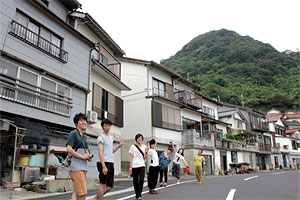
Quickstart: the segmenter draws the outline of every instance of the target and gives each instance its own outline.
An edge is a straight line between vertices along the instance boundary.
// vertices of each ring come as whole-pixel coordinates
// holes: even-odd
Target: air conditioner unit
[[[104,118],[107,119],[108,117],[108,112],[106,111],[104,111]]]
[[[0,130],[3,131],[8,131],[9,129],[9,124],[7,122],[1,121],[0,122]]]
[[[87,118],[88,123],[93,124],[93,123],[97,123],[98,116],[97,112],[93,111],[88,111],[88,117],[87,115],[88,120]]]

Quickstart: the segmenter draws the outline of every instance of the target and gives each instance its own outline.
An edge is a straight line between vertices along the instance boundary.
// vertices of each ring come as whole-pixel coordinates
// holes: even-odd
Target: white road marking
[[[135,194],[130,195],[116,200],[125,200],[130,198],[135,197]],[[180,182],[179,186],[181,184],[192,182],[196,182],[196,180],[190,180],[186,181]],[[176,186],[179,184],[175,183],[173,184],[168,185],[165,187],[169,187]],[[160,188],[156,188],[156,190],[160,190],[166,188],[164,187],[158,187]],[[142,192],[142,194],[149,193],[149,190]]]
[[[273,175],[287,173],[285,172],[278,172],[276,173],[272,173]]]
[[[236,189],[231,189],[227,196],[226,200],[233,200],[234,194],[235,196]]]
[[[245,179],[244,180],[246,181],[257,177],[259,176],[251,176],[253,177],[249,177]]]

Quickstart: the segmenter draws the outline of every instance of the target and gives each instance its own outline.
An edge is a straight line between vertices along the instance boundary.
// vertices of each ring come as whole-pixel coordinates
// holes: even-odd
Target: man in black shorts
[[[101,126],[103,130],[103,133],[99,135],[97,139],[99,156],[100,162],[97,162],[97,168],[99,172],[100,185],[98,189],[98,193],[95,197],[94,200],[103,200],[103,195],[110,191],[113,187],[114,181],[114,162],[113,153],[115,153],[119,148],[123,146],[124,142],[122,138],[119,144],[119,145],[114,148],[113,147],[113,143],[114,139],[113,136],[109,135],[109,132],[111,128],[111,122],[109,119],[105,119],[101,121]]]

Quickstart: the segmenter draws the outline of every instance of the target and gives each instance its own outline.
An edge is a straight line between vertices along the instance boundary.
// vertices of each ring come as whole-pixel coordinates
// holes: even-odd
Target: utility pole
[[[242,103],[242,107],[244,107],[244,103],[243,94],[241,94]]]

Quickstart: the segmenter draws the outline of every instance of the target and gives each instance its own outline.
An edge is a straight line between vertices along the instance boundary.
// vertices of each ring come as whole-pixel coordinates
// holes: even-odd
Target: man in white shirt
[[[113,136],[109,135],[109,132],[111,128],[112,122],[108,119],[103,119],[101,123],[101,126],[103,130],[103,133],[99,135],[97,139],[98,147],[99,158],[99,162],[97,162],[97,168],[99,172],[99,174],[100,184],[98,189],[98,193],[94,198],[94,200],[103,200],[103,196],[113,188],[114,182],[114,161],[113,154],[120,148],[124,145],[124,142],[122,138],[119,144],[119,145],[114,148],[113,145],[114,140]]]
[[[152,194],[157,194],[157,190],[156,192],[155,189],[158,179],[159,169],[159,161],[157,152],[155,149],[156,143],[155,139],[153,139],[149,141],[150,147],[148,154],[151,158],[151,163],[149,169],[148,177],[148,181],[149,193]]]

